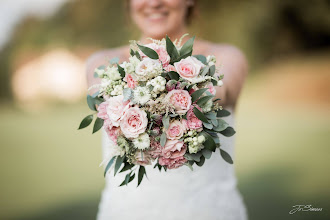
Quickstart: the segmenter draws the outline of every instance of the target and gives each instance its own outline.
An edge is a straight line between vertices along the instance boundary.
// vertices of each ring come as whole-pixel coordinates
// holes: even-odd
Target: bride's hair
[[[190,3],[187,8],[187,12],[186,16],[185,21],[186,24],[190,24],[193,18],[197,16],[198,14],[198,0],[188,0]],[[129,18],[129,14],[130,8],[129,4],[130,0],[125,0],[124,2],[124,6],[126,13],[127,11],[126,17]]]

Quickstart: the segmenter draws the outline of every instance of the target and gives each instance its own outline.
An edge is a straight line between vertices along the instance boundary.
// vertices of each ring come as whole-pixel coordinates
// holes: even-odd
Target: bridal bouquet
[[[131,40],[130,49],[130,57],[128,62],[118,63],[118,58],[111,59],[108,66],[100,66],[95,71],[95,77],[101,78],[101,84],[92,87],[99,89],[97,93],[87,96],[87,102],[90,109],[94,111],[97,115],[93,128],[93,133],[103,127],[110,139],[114,142],[115,154],[106,161],[105,176],[113,164],[115,176],[117,172],[128,172],[121,186],[126,185],[138,175],[138,187],[146,173],[145,166],[153,164],[160,170],[175,169],[185,165],[191,168],[195,164],[202,167],[206,159],[210,158],[213,152],[219,147],[222,158],[229,163],[233,163],[229,154],[220,148],[219,133],[228,137],[234,135],[235,131],[221,118],[231,114],[222,108],[214,99],[216,91],[214,86],[221,86],[223,75],[219,74],[215,66],[216,60],[214,56],[192,55],[194,36],[181,46],[181,39],[173,42],[167,37],[159,41],[151,39],[153,43],[143,45]],[[84,118],[81,123],[79,129],[87,127],[93,120],[93,114]]]

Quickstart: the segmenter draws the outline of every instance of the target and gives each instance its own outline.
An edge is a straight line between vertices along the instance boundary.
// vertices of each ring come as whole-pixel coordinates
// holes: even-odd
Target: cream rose
[[[126,138],[136,138],[141,134],[145,132],[147,125],[148,121],[146,112],[142,110],[138,107],[131,107],[125,111],[121,121],[120,122],[120,127],[122,131]]]
[[[186,113],[189,109],[191,105],[191,97],[188,91],[184,90],[175,90],[175,89],[171,91],[166,95],[165,100],[166,102],[170,102],[175,108],[175,112],[178,114],[182,115]]]
[[[155,77],[156,76],[161,74],[162,72],[162,65],[159,60],[156,60],[148,58],[144,58],[137,66],[135,70],[135,76],[137,81],[147,81],[147,80]]]

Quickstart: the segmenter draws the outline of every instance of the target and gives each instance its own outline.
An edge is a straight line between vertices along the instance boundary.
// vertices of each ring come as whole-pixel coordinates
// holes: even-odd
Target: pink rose
[[[159,141],[155,141],[153,138],[150,143],[150,150],[148,151],[152,158],[156,159],[157,158],[161,155],[162,151],[162,146],[161,146]]]
[[[98,106],[97,111],[98,109],[97,117],[103,119],[103,120],[107,120],[109,117],[107,113],[108,102],[104,101],[106,102],[103,102]]]
[[[195,115],[193,111],[194,106],[191,106],[191,107],[188,112],[187,115],[187,124],[188,128],[193,130],[196,129],[202,129],[202,121],[198,119]],[[201,110],[199,106],[195,106],[200,110]]]
[[[159,158],[159,161],[158,161],[160,165],[165,166],[169,169],[172,169],[177,168],[183,165],[187,160],[183,157],[186,152],[187,148],[183,141],[175,140],[167,140],[167,141],[163,149],[162,148],[162,153]]]
[[[169,65],[163,68],[168,72],[172,71],[176,71],[176,68],[172,65],[169,64]]]
[[[104,128],[106,132],[107,133],[109,138],[115,143],[117,143],[117,139],[120,134],[121,136],[121,129],[119,127],[115,127],[110,124],[109,125],[109,121],[111,123],[108,119],[104,124]]]
[[[174,90],[176,89],[172,90],[166,95],[165,99],[171,103],[175,108],[176,113],[179,114],[183,115],[184,114],[188,111],[191,105],[191,97],[188,92],[189,91],[183,90]]]
[[[148,122],[147,116],[146,112],[142,110],[138,107],[133,107],[129,108],[125,111],[121,121],[120,122],[120,126],[122,131],[126,138],[137,138],[141,133],[145,132]]]
[[[153,43],[149,44],[145,45],[145,46],[150,48],[154,50],[158,55],[159,56],[159,60],[160,60],[164,68],[168,66],[170,61],[170,56],[168,54],[165,46],[160,45]]]
[[[205,65],[195,58],[190,56],[191,57],[188,57],[179,61],[179,62],[174,63],[176,70],[181,77],[187,80],[191,80],[192,78],[196,78],[199,74],[201,70],[201,68]]]
[[[128,101],[123,102],[123,95],[119,95],[119,96],[110,97],[107,101],[108,104],[107,109],[107,113],[109,117],[109,119],[115,127],[119,126],[119,123],[123,116],[125,110],[127,110],[130,106],[130,102]]]
[[[216,93],[216,92],[215,88],[211,82],[209,83],[204,87],[209,89],[207,90],[213,95],[217,94]]]
[[[124,80],[125,81],[126,81],[129,88],[134,89],[138,84],[138,82],[134,80],[133,76],[130,74],[126,74]]]
[[[169,124],[169,128],[166,131],[167,138],[171,140],[180,139],[186,131],[187,129],[186,124],[178,120],[175,120]]]
[[[152,159],[150,154],[148,152],[144,151],[136,151],[134,157],[135,155],[135,161],[136,159],[135,163],[142,166],[150,165],[151,163],[151,159]]]

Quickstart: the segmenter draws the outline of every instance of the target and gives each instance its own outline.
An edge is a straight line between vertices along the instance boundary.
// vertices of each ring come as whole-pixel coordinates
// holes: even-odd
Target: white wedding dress
[[[245,207],[241,197],[236,187],[236,179],[234,171],[234,166],[225,162],[221,157],[218,148],[210,159],[206,160],[203,166],[199,168],[195,163],[193,166],[194,170],[192,172],[186,165],[177,169],[159,172],[158,168],[154,169],[152,165],[146,167],[148,179],[144,177],[141,185],[137,188],[137,177],[126,186],[118,187],[124,179],[126,174],[120,173],[114,177],[112,172],[107,174],[106,183],[102,195],[96,220],[189,220],[246,220],[247,216]],[[228,138],[220,134],[220,139],[221,147],[225,150],[233,157],[235,135]],[[108,158],[111,150],[111,142],[103,130],[103,154],[104,158]],[[229,116],[224,118],[229,125],[234,127],[234,113]]]

